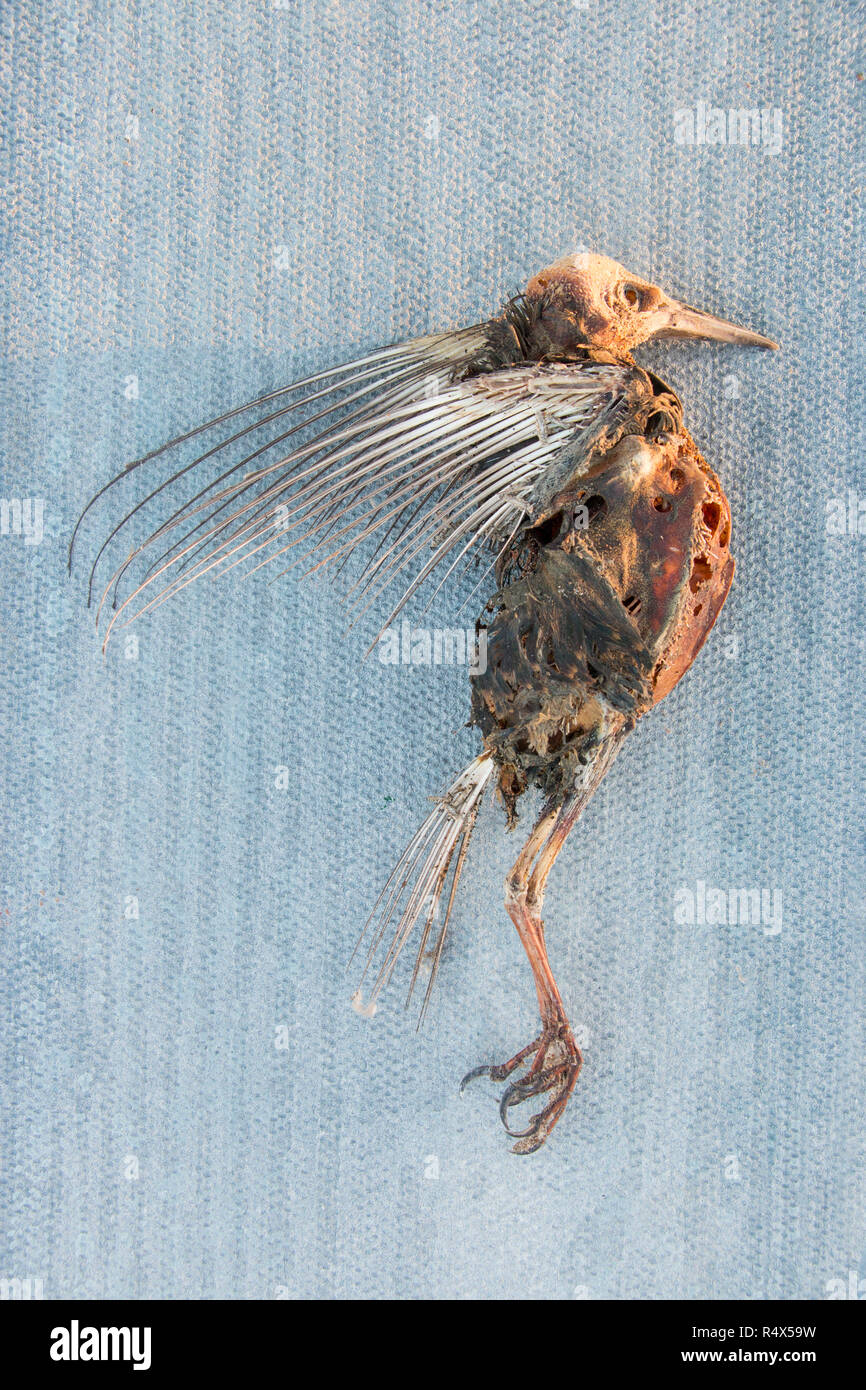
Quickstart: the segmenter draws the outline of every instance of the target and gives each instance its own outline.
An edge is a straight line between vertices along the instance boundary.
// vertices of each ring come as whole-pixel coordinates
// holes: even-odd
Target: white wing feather
[[[100,547],[90,578],[117,545],[129,522],[161,503],[169,514],[116,565],[103,591],[98,612],[108,603],[115,611],[105,634],[153,609],[203,577],[222,575],[242,567],[247,574],[277,560],[314,569],[364,553],[364,564],[349,589],[357,605],[368,605],[399,580],[399,593],[386,626],[434,569],[449,560],[445,575],[485,543],[501,544],[520,526],[533,485],[569,442],[592,427],[621,395],[624,368],[610,363],[526,364],[463,377],[486,344],[486,324],[391,347],[271,393],[192,431],[133,464],[97,494],[96,502],[115,482],[238,418],[239,428],[176,469],[133,506]]]

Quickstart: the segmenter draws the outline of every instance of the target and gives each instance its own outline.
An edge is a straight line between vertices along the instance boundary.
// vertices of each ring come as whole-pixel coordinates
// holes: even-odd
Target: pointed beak
[[[652,315],[653,328],[650,335],[651,339],[672,338],[705,339],[744,346],[753,346],[776,350],[780,345],[770,338],[719,317],[696,310],[689,306],[673,300],[666,300]]]

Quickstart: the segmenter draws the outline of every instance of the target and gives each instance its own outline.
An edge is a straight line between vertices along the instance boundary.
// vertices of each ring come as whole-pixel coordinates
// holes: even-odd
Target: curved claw
[[[469,1071],[462,1079],[459,1086],[459,1093],[462,1094],[470,1082],[480,1077],[485,1076],[495,1080],[499,1079],[495,1074],[500,1068],[492,1064],[485,1064],[477,1067]]]
[[[567,1023],[538,1038],[502,1066],[488,1064],[477,1067],[465,1075],[460,1085],[461,1094],[471,1080],[482,1076],[497,1081],[505,1080],[524,1063],[529,1068],[506,1087],[499,1101],[500,1119],[508,1135],[517,1141],[512,1147],[512,1152],[519,1155],[533,1153],[542,1147],[564,1111],[581,1068],[582,1058]],[[526,1128],[519,1130],[512,1129],[509,1122],[511,1109],[535,1097],[552,1093],[546,1105],[537,1113],[532,1115]],[[534,1055],[535,1059],[530,1066],[528,1059]],[[541,1065],[546,1059],[548,1066]]]
[[[541,1115],[535,1115],[527,1129],[520,1131],[515,1131],[505,1126],[506,1132],[510,1137],[516,1138],[518,1142],[511,1146],[511,1152],[520,1154],[534,1152],[545,1143],[546,1134],[539,1138]]]
[[[501,1120],[506,1131],[512,1138],[525,1138],[535,1133],[551,1106],[533,1116],[527,1128],[522,1131],[513,1131],[508,1124],[508,1111],[513,1107],[554,1088],[561,1068],[552,1068],[538,1072],[535,1077],[527,1077],[510,1085],[503,1094],[499,1108]]]
[[[539,1127],[537,1126],[532,1130],[527,1132],[525,1136],[521,1136],[520,1141],[511,1147],[511,1152],[518,1155],[527,1155],[537,1152],[546,1143],[547,1131],[539,1135]]]
[[[566,1106],[570,1093],[573,1088],[574,1080],[566,1076],[563,1080],[560,1095],[556,1098],[541,1112],[533,1117],[533,1121],[524,1135],[519,1136],[518,1143],[512,1146],[512,1152],[519,1155],[534,1153],[543,1146]]]
[[[507,1087],[500,1100],[499,1109],[500,1119],[507,1133],[513,1138],[523,1138],[533,1132],[533,1128],[536,1117],[533,1117],[527,1129],[520,1131],[515,1131],[509,1127],[508,1114],[510,1108],[527,1100],[533,1092],[514,1095],[522,1090],[520,1083],[514,1083]]]
[[[460,1084],[459,1090],[461,1094],[469,1083],[478,1077],[485,1076],[496,1082],[503,1081],[529,1057],[536,1052],[541,1042],[540,1038],[535,1040],[504,1064],[487,1064],[474,1068],[464,1076]]]

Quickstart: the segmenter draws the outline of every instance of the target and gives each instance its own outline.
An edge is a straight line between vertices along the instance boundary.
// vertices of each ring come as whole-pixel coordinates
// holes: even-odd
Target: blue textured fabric
[[[193,4],[7,0],[0,10],[2,217],[0,453],[4,766],[2,796],[0,1280],[28,1280],[46,1296],[518,1298],[826,1297],[864,1276],[863,592],[862,281],[857,252],[863,58],[857,58],[861,5],[778,0],[495,3],[224,0]],[[359,663],[374,621],[347,634],[338,597],[328,584],[201,585],[101,655],[84,602],[84,568],[65,578],[65,546],[80,505],[124,461],[218,410],[373,344],[485,317],[534,270],[579,245],[606,252],[687,300],[780,337],[776,356],[707,345],[648,348],[640,356],[680,389],[690,427],[726,485],[734,510],[735,589],[695,669],[633,736],[555,869],[545,913],[554,968],[587,1054],[577,1093],[547,1149],[529,1160],[510,1156],[490,1089],[456,1093],[462,1072],[525,1044],[537,1027],[531,976],[502,906],[503,876],[519,847],[491,802],[479,822],[429,1023],[418,1035],[395,988],[370,1023],[351,1010],[347,956],[380,884],[427,805],[473,753],[465,670]],[[700,909],[708,891],[767,890],[766,920],[712,923]],[[450,625],[474,580],[455,581],[425,621]],[[765,112],[741,144],[738,110]]]

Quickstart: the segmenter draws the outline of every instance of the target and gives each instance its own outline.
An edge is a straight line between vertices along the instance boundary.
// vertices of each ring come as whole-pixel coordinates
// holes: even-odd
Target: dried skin
[[[563,793],[617,719],[631,724],[671,689],[690,666],[714,622],[730,587],[734,564],[729,552],[730,514],[721,486],[685,431],[651,438],[629,434],[588,468],[584,467],[552,497],[542,520],[521,530],[501,568],[502,587],[493,602],[487,633],[487,670],[473,677],[473,717],[501,768],[500,789],[512,822],[518,793],[534,781],[549,794]]]
[[[684,304],[605,257],[580,253],[549,266],[489,322],[388,347],[268,393],[182,435],[126,467],[91,500],[72,536],[69,559],[85,518],[109,490],[145,470],[149,488],[114,525],[95,555],[88,591],[111,616],[106,636],[207,577],[255,570],[273,562],[312,569],[365,556],[350,592],[358,616],[387,590],[397,594],[386,627],[436,569],[444,582],[456,567],[492,553],[479,585],[495,573],[496,591],[480,620],[487,628],[487,668],[472,680],[472,711],[485,747],[454,781],[410,842],[373,910],[369,968],[381,945],[385,955],[374,977],[372,1006],[416,926],[421,936],[410,992],[428,955],[433,959],[424,999],[426,1010],[478,806],[495,779],[512,824],[520,797],[531,782],[545,788],[548,801],[506,881],[506,905],[529,958],[538,997],[542,1033],[507,1062],[470,1073],[508,1082],[499,1110],[519,1154],[537,1150],[561,1117],[582,1060],[548,962],[541,913],[546,881],[561,847],[638,718],[668,693],[691,665],[725,600],[733,576],[729,509],[720,484],[683,428],[681,403],[666,384],[634,364],[631,351],[654,337],[679,336],[775,348],[772,340]],[[511,1108],[541,1095],[546,1103],[521,1132],[510,1129]],[[143,538],[129,536],[146,519]]]

